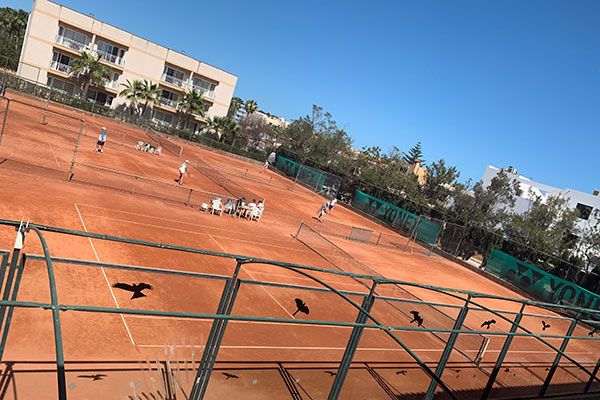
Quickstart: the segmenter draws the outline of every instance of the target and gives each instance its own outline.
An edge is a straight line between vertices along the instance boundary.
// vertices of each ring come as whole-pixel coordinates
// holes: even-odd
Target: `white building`
[[[596,222],[593,211],[600,208],[600,194],[597,190],[592,194],[581,192],[571,189],[561,189],[537,182],[519,174],[512,166],[504,170],[510,178],[519,182],[520,188],[522,193],[516,200],[515,205],[512,211],[518,214],[523,214],[529,209],[534,199],[538,197],[544,201],[550,196],[559,196],[567,200],[567,206],[572,209],[578,209],[580,217],[577,222],[577,235],[581,237],[588,225]],[[482,180],[484,187],[488,186],[493,178],[497,175],[500,169],[490,165],[489,164],[483,175]]]

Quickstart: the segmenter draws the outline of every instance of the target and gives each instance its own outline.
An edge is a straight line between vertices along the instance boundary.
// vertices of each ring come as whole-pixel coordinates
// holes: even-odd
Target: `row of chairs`
[[[212,215],[216,214],[220,216],[224,213],[234,216],[243,217],[248,219],[252,221],[259,221],[262,215],[264,208],[263,209],[256,207],[252,209],[243,209],[241,208],[235,209],[235,205],[231,204],[227,204],[223,205],[219,199],[213,199],[210,204],[204,203],[201,204],[200,211],[204,212],[208,211]]]

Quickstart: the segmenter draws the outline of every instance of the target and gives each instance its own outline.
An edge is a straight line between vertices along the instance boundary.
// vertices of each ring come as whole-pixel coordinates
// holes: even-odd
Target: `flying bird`
[[[143,292],[145,289],[152,290],[152,286],[146,283],[140,283],[131,285],[126,283],[116,283],[111,287],[121,289],[123,290],[133,292],[131,299],[134,299],[147,296]]]
[[[398,372],[397,370],[396,375],[406,375],[407,373],[407,371],[403,370],[399,371]]]
[[[481,328],[485,327],[484,326],[489,330],[491,326],[492,325],[496,323],[496,320],[494,319],[489,320],[485,321],[481,324]]]
[[[418,311],[411,311],[409,312],[413,315],[413,319],[409,322],[411,323],[416,322],[418,327],[420,327],[423,323],[424,320],[423,319],[420,315]]]
[[[331,371],[323,371],[323,372],[328,374],[333,377],[334,376],[336,376],[336,373]]]
[[[302,299],[298,298],[296,298],[295,301],[297,309],[292,316],[294,316],[299,312],[301,312],[308,315],[310,311],[308,306],[306,305]]]
[[[221,373],[226,377],[226,381],[227,380],[234,378],[232,379],[237,379],[240,377],[238,376],[237,375],[225,372]]]
[[[546,329],[551,327],[551,325],[546,323],[546,322],[542,320],[541,323],[542,321],[542,330],[545,331]]]
[[[81,378],[87,378],[92,379],[92,381],[104,380],[102,379],[108,375],[102,374],[93,374],[91,375],[79,375],[76,377]]]

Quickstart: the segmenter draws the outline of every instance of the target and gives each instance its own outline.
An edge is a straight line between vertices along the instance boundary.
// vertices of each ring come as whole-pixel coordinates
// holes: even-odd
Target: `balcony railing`
[[[179,103],[179,101],[174,100],[163,97],[160,98],[160,103],[176,109]]]
[[[179,78],[167,74],[163,74],[162,79],[165,82],[170,83],[176,86],[182,87],[187,86],[187,81],[185,81]]]
[[[61,35],[57,35],[56,39],[56,43],[66,47],[70,48],[79,52],[87,50],[89,50],[89,43],[83,43]]]
[[[163,120],[161,119],[155,118],[151,119],[156,123],[162,126],[169,127],[170,127],[172,122]]]
[[[70,66],[66,64],[60,63],[57,61],[52,61],[51,66],[51,68],[55,70],[66,74],[70,74],[71,72],[71,66]]]
[[[104,86],[110,88],[116,89],[118,86],[118,81],[107,81]]]
[[[202,93],[203,96],[209,98],[215,98],[215,93],[214,91],[210,91],[206,89],[196,85],[193,85],[193,88],[197,91],[201,93]]]
[[[122,65],[123,61],[123,58],[112,54],[101,51],[97,51],[97,53],[100,57],[103,60],[116,65]]]

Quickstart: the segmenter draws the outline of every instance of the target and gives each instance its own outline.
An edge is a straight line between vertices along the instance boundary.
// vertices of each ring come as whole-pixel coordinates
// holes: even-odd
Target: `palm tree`
[[[101,63],[99,54],[97,57],[88,52],[82,52],[80,58],[75,59],[71,65],[71,74],[76,77],[81,81],[81,85],[83,97],[85,100],[87,97],[87,93],[90,86],[98,86],[103,85],[109,78],[110,80],[112,70],[108,67]]]
[[[160,97],[162,90],[159,85],[150,81],[144,80],[143,82],[141,99],[144,103],[141,113],[142,117],[146,112],[147,108],[150,104],[155,105],[160,103]]]
[[[244,105],[244,108],[246,112],[246,116],[248,116],[258,110],[258,106],[255,100],[247,100]]]
[[[228,115],[227,113],[228,118],[233,118],[238,110],[244,106],[244,103],[242,99],[238,97],[233,97],[231,100],[230,105],[228,111]]]
[[[187,128],[188,124],[192,119],[193,115],[204,116],[205,114],[205,104],[203,100],[203,94],[195,89],[192,89],[184,95],[177,107],[178,112],[181,114],[183,122],[182,126],[184,130]]]
[[[138,113],[138,106],[140,101],[144,99],[144,83],[140,80],[133,80],[133,82],[126,80],[126,83],[120,84],[125,88],[119,92],[119,97],[124,97],[128,100],[129,104],[130,113],[133,114],[134,109]]]
[[[227,117],[222,117],[216,116],[208,120],[206,127],[209,131],[212,130],[217,137],[220,142],[223,142],[230,137],[234,137],[240,130],[240,126],[232,120]]]

